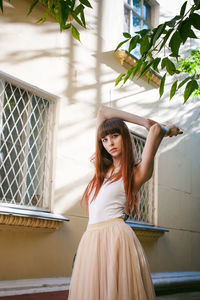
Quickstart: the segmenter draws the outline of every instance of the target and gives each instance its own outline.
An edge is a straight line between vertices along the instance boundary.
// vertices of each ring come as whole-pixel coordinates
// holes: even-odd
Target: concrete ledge
[[[171,294],[174,293],[190,291],[200,291],[200,271],[189,271],[187,272],[171,272],[153,273],[151,274],[155,290],[157,295]]]
[[[50,229],[56,230],[54,229],[59,229],[64,221],[69,221],[69,219],[59,215],[48,212],[34,211],[26,209],[13,208],[0,206],[0,225],[2,230],[4,225],[5,226],[18,227],[37,228]]]
[[[69,277],[60,277],[58,278],[44,278],[32,279],[16,280],[4,281],[0,281],[0,298],[3,297],[24,295],[45,293],[56,292],[65,291],[66,293],[69,289],[70,282],[71,278]],[[43,299],[41,296],[39,299]],[[27,299],[29,298],[24,298]]]
[[[158,238],[164,234],[164,233],[169,231],[168,229],[161,227],[155,226],[151,224],[143,222],[139,222],[137,223],[132,221],[128,221],[127,219],[126,224],[127,224],[132,228],[138,237],[153,238]]]

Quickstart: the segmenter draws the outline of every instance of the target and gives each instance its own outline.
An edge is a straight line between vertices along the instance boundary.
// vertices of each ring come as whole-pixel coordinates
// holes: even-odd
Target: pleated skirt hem
[[[73,270],[69,293],[69,300],[155,300],[155,295],[154,290],[147,261],[141,245],[134,232],[120,217],[103,222],[94,224],[89,224],[80,241]]]

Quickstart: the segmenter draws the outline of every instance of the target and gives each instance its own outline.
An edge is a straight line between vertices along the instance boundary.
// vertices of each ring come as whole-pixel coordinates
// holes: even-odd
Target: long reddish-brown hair
[[[121,165],[121,169],[115,174],[111,177],[110,183],[119,180],[122,176],[126,198],[126,212],[129,216],[133,207],[136,214],[138,213],[137,206],[138,199],[137,195],[133,192],[134,185],[134,181],[133,168],[136,163],[133,150],[133,146],[130,134],[128,128],[124,122],[120,119],[116,118],[112,118],[104,121],[99,127],[97,133],[96,141],[95,164],[95,175],[89,183],[84,193],[81,202],[86,202],[86,207],[88,210],[88,202],[91,196],[91,202],[95,199],[104,181],[108,169],[112,166],[113,162],[112,156],[106,151],[102,143],[102,138],[109,134],[118,133],[122,136],[122,142]]]

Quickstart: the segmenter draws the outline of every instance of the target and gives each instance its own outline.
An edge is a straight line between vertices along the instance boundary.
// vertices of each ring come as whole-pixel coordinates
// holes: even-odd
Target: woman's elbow
[[[155,123],[150,129],[150,131],[151,131],[158,135],[162,133],[162,129],[159,123]]]

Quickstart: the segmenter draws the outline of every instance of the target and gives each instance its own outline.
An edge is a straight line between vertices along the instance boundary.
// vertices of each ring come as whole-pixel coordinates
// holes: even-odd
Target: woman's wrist
[[[160,125],[160,126],[163,132],[165,132],[165,136],[167,136],[169,133],[169,128],[167,128],[166,124],[165,126],[161,124]]]

